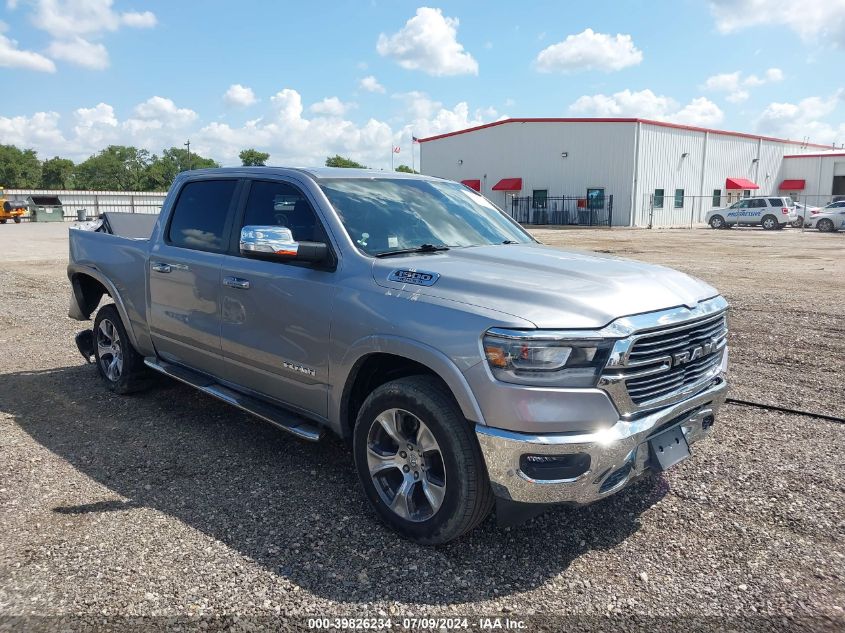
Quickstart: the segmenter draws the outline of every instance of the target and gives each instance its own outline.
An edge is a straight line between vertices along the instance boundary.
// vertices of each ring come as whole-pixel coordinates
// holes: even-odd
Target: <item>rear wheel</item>
[[[711,228],[716,229],[721,229],[726,228],[726,224],[724,218],[720,215],[714,215],[710,220],[709,225],[710,223]]]
[[[109,390],[119,394],[128,394],[145,388],[148,384],[149,373],[143,362],[143,358],[132,346],[115,304],[109,304],[99,310],[94,321],[95,358],[98,371]]]
[[[772,215],[768,215],[763,218],[761,222],[761,226],[766,230],[774,230],[780,226],[776,217]]]
[[[412,376],[389,382],[375,389],[360,408],[354,433],[353,450],[358,475],[370,504],[387,525],[404,537],[422,544],[439,544],[454,540],[480,523],[489,513],[494,502],[483,458],[471,424],[467,422],[448,390],[439,380],[429,376]]]
[[[823,232],[834,232],[834,226],[833,221],[827,218],[822,218],[817,223],[817,227],[818,231]]]
[[[804,222],[804,221],[803,217],[799,217],[790,224],[794,228],[803,228]]]
[[[21,223],[21,219],[20,217],[16,217],[13,219],[14,223]]]
[[[0,218],[0,224],[6,224],[7,222],[7,218]]]

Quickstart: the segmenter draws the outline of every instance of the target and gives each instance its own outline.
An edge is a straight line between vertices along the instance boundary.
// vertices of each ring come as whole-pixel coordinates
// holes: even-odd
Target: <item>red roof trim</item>
[[[831,152],[827,153],[820,153],[789,155],[785,155],[783,159],[792,158],[797,158],[820,157],[829,157],[827,156],[836,157],[840,157],[845,156],[845,153]]]
[[[731,190],[759,189],[759,186],[755,183],[747,179],[741,178],[726,178],[726,189]]]
[[[690,131],[705,132],[736,137],[762,140],[822,149],[830,147],[826,145],[809,144],[799,141],[757,135],[745,133],[706,128],[638,118],[509,118],[456,131],[419,139],[419,143],[423,143],[510,123],[637,123]]]
[[[492,187],[492,190],[501,191],[520,191],[522,188],[522,178],[502,178],[497,184]]]
[[[480,193],[481,183],[481,179],[467,179],[459,182],[464,185]]]
[[[779,185],[779,190],[790,191],[796,191],[805,189],[806,181],[803,179],[786,179]]]

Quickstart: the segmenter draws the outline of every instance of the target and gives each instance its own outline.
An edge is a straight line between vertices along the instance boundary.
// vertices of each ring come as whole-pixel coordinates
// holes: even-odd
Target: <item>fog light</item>
[[[591,460],[590,455],[585,453],[563,455],[543,455],[525,454],[520,457],[520,469],[524,474],[532,479],[549,481],[553,480],[574,479],[588,471]]]

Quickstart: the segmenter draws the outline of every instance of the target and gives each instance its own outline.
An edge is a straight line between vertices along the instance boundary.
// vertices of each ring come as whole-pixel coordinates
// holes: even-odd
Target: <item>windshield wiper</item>
[[[440,245],[426,244],[421,245],[418,247],[395,250],[379,252],[374,254],[374,257],[381,258],[400,254],[417,253],[430,253],[450,250],[448,246]]]
[[[520,243],[514,240],[505,240],[500,243],[506,245],[512,244],[516,244]]]

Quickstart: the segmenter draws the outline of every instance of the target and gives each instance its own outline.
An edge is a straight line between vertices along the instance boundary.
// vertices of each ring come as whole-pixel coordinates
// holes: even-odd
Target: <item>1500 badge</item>
[[[434,272],[421,271],[412,269],[394,269],[388,277],[389,281],[425,286],[432,286],[439,279],[440,275]]]

